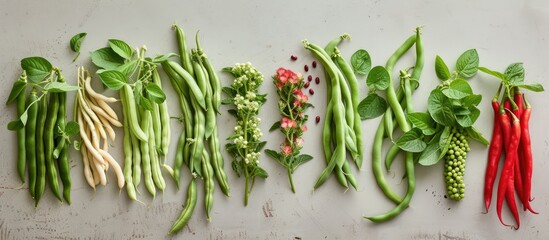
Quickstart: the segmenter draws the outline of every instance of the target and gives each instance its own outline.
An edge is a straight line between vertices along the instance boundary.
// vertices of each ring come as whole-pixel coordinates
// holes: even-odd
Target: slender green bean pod
[[[127,109],[123,107],[122,109],[124,118],[123,129],[124,136],[123,137],[124,162],[124,166],[123,170],[124,176],[126,183],[126,187],[127,193],[129,198],[133,200],[137,200],[136,191],[132,175],[132,170],[133,152],[131,130],[129,126],[129,121],[127,117],[128,116]],[[125,94],[120,94],[123,102],[125,101]]]
[[[55,149],[53,155],[57,160],[58,163],[59,173],[63,187],[63,197],[65,201],[69,204],[71,204],[71,196],[70,198],[72,184],[70,174],[70,163],[68,158],[68,154],[69,144],[65,144],[67,140],[64,137],[60,137],[57,145],[56,150],[59,149],[59,153],[58,157],[55,156]],[[66,126],[66,100],[67,92],[59,92],[58,95],[59,105],[59,109],[57,113],[57,126]],[[58,82],[65,82],[63,76],[58,72]]]
[[[204,184],[204,192],[205,196],[204,200],[206,215],[209,222],[211,220],[210,216],[211,210],[213,206],[213,199],[215,186],[214,179],[214,171],[211,162],[210,156],[208,152],[204,148],[202,156],[203,157],[202,162],[202,173]]]
[[[159,104],[154,103],[152,104],[151,119],[151,126],[153,129],[153,131],[149,131],[149,134],[153,134],[153,137],[155,141],[154,150],[157,152],[162,153],[162,144],[161,146],[162,140],[162,128],[161,123],[160,108]],[[151,138],[149,135],[149,142]]]
[[[161,190],[162,191],[164,191],[165,187],[165,183],[164,179],[162,175],[159,158],[158,151],[156,151],[156,139],[154,131],[154,128],[150,123],[149,128],[149,150],[151,165],[151,169],[153,181],[157,188]]]
[[[160,147],[162,155],[167,156],[169,147],[171,134],[170,121],[170,117],[167,105],[167,101],[163,101],[159,106],[161,132],[159,133],[160,137],[160,142]],[[160,87],[162,87],[161,79],[157,68],[153,68],[153,79],[154,83]]]
[[[190,54],[187,47],[185,34],[183,30],[178,26],[175,23],[171,26],[174,28],[176,32],[176,36],[178,47],[180,57],[181,65],[186,71],[192,75],[194,75],[194,74],[191,62]]]
[[[193,63],[194,71],[195,69],[196,81],[198,82],[199,86],[205,97],[206,101],[206,105],[207,107],[205,115],[205,129],[204,136],[207,140],[212,135],[213,130],[216,126],[216,115],[212,103],[212,91],[211,87],[209,83],[208,76],[200,62],[198,57],[194,53],[195,57]]]
[[[125,100],[124,104],[127,106],[128,112],[127,110],[128,116],[124,116],[129,118],[129,123],[133,134],[141,141],[147,142],[148,141],[148,137],[147,135],[140,126],[138,122],[137,111],[134,94],[133,95],[133,91],[131,88],[128,84],[125,84],[124,86]]]
[[[148,141],[140,141],[141,157],[143,174],[143,178],[146,188],[154,198],[156,191],[155,185],[153,181],[151,164],[150,151],[149,145]],[[140,110],[141,120],[141,129],[148,129],[151,120],[150,111]]]
[[[203,110],[200,109],[196,100],[192,98],[192,103],[195,107],[196,111],[194,115],[194,128],[193,132],[194,132],[193,140],[191,148],[189,163],[189,169],[194,173],[201,174],[201,166],[200,162],[202,159],[202,151],[204,147],[205,120],[205,116]]]
[[[323,150],[326,162],[328,165],[333,153],[331,143],[332,139],[331,124],[333,117],[333,103],[330,101],[328,101],[328,105],[326,109],[326,116],[324,120],[324,124],[322,134],[322,138]],[[338,168],[334,168],[334,172],[338,181],[343,187],[348,188],[348,181],[343,173],[342,169]],[[329,95],[331,94],[326,94]]]
[[[184,81],[192,94],[194,100],[195,99],[200,107],[204,109],[207,109],[206,103],[202,89],[195,80],[192,75],[191,75],[178,64],[172,61],[168,60],[166,66],[169,66],[174,73],[176,73],[174,77],[180,76],[178,77]]]
[[[175,233],[179,231],[185,226],[186,226],[188,222],[192,216],[193,213],[196,205],[197,199],[197,188],[196,181],[193,177],[189,183],[187,193],[187,198],[185,206],[180,215],[173,225],[172,226],[168,233],[169,235]]]
[[[184,151],[185,149],[186,141],[185,132],[181,132],[178,141],[175,156],[174,162],[173,173],[172,178],[173,178],[175,182],[177,187],[179,188],[180,184],[180,177],[181,169],[183,165],[185,153]]]
[[[40,199],[45,190],[46,174],[46,162],[45,155],[44,138],[45,124],[47,116],[48,102],[46,96],[47,95],[43,95],[39,102],[38,101],[39,106],[36,125],[36,136],[35,134],[36,142],[36,175],[35,198],[35,207],[37,207]]]
[[[396,194],[390,187],[384,176],[382,168],[381,158],[382,151],[383,135],[385,131],[385,125],[381,121],[380,123],[374,137],[373,145],[372,150],[372,171],[374,174],[376,182],[378,186],[382,191],[385,195],[387,197],[392,201],[398,204],[402,201],[401,197]]]
[[[51,93],[50,98],[44,130],[44,150],[46,162],[46,171],[49,184],[52,191],[57,198],[61,201],[63,201],[59,186],[57,169],[53,158],[54,142],[54,137],[55,125],[57,120],[59,108],[59,100],[58,93]]]
[[[341,170],[348,181],[355,190],[358,190],[358,183],[351,170],[349,163],[346,161],[345,161],[341,169]],[[336,169],[340,169],[338,168],[336,167]]]
[[[389,148],[389,149],[386,155],[385,160],[385,166],[387,171],[389,171],[394,160],[400,151],[400,147],[398,145],[394,144]]]
[[[331,56],[333,53],[335,49],[343,40],[347,39],[351,39],[350,35],[346,33],[343,34],[333,39],[326,45],[324,49],[327,54],[327,56]]]
[[[219,142],[219,138],[217,129],[216,127],[213,131],[212,135],[208,142],[209,144],[209,148],[211,152],[211,164],[213,168],[218,184],[223,192],[226,196],[230,196],[230,190],[227,176],[224,170],[224,161],[223,156],[221,153],[221,147]]]
[[[209,83],[212,89],[211,97],[211,101],[215,112],[219,114],[219,109],[221,102],[221,94],[222,90],[220,78],[217,75],[210,61],[207,56],[203,51],[200,44],[198,37],[198,31],[195,38],[196,42],[197,52],[200,58],[200,61],[203,67],[203,69],[208,76]]]
[[[28,117],[27,122],[25,126],[25,145],[27,164],[28,165],[29,189],[30,193],[33,198],[35,197],[35,191],[37,172],[36,166],[37,168],[36,135],[36,129],[38,109],[37,95],[36,90],[32,89],[30,94],[28,100],[27,99]]]
[[[17,168],[17,172],[20,179],[23,184],[25,181],[26,159],[26,152],[25,127],[16,130],[17,138],[18,151]],[[17,113],[19,118],[25,112],[26,108],[26,95],[24,91],[18,95],[17,100]]]

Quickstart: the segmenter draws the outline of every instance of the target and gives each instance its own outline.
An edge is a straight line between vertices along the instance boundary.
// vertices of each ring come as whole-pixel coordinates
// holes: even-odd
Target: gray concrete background
[[[267,148],[276,148],[283,137],[278,132],[266,133],[273,121],[278,117],[274,91],[269,78],[280,65],[302,72],[303,65],[312,62],[312,56],[302,48],[301,40],[306,38],[321,45],[345,31],[353,36],[352,41],[342,44],[341,49],[347,59],[356,49],[363,48],[369,51],[375,65],[382,65],[394,50],[412,33],[415,26],[424,24],[423,36],[425,47],[426,64],[420,87],[414,96],[416,110],[426,109],[426,95],[438,84],[434,72],[434,59],[437,53],[450,64],[466,49],[477,48],[482,66],[502,70],[510,63],[522,61],[527,71],[527,80],[541,82],[548,88],[548,71],[549,3],[540,0],[502,1],[432,1],[428,0],[396,1],[237,1],[13,1],[1,0],[0,5],[0,102],[5,102],[13,82],[20,70],[19,61],[24,57],[38,55],[45,57],[62,69],[68,81],[75,84],[77,65],[91,66],[88,52],[104,46],[109,38],[120,38],[134,46],[147,45],[149,55],[176,51],[174,34],[169,27],[174,22],[179,23],[190,36],[200,29],[203,47],[218,68],[249,61],[265,74],[266,80],[262,90],[270,95],[261,113]],[[394,207],[375,186],[370,164],[370,152],[373,133],[379,119],[363,121],[366,157],[363,167],[357,175],[360,186],[359,191],[344,191],[332,177],[324,186],[312,193],[312,187],[324,164],[321,152],[320,136],[321,128],[310,121],[303,152],[313,155],[315,159],[299,168],[294,175],[297,193],[289,191],[285,170],[272,160],[263,155],[261,163],[271,176],[266,180],[257,182],[247,207],[243,206],[243,181],[232,172],[227,157],[225,166],[233,193],[229,199],[216,190],[211,223],[207,223],[204,212],[201,183],[199,187],[199,202],[190,224],[173,238],[180,239],[549,239],[549,190],[544,186],[549,180],[547,158],[549,154],[549,137],[546,124],[548,113],[546,93],[537,94],[527,93],[534,110],[531,124],[534,156],[533,205],[541,214],[534,215],[521,212],[522,227],[517,231],[501,226],[493,209],[487,214],[483,214],[483,185],[487,148],[477,143],[471,145],[466,177],[467,197],[458,203],[445,199],[441,164],[431,167],[417,167],[417,190],[409,209],[392,221],[374,225],[361,217],[381,213]],[[48,188],[39,206],[36,210],[25,186],[21,187],[15,171],[16,148],[15,133],[7,131],[5,125],[15,117],[15,106],[0,105],[2,113],[0,122],[0,239],[163,239],[184,204],[185,190],[178,190],[166,173],[167,190],[152,200],[142,187],[140,198],[145,204],[129,201],[124,190],[120,191],[112,182],[94,192],[83,180],[81,157],[75,150],[71,152],[73,205],[59,204]],[[476,92],[483,94],[484,98],[480,106],[482,113],[477,125],[487,137],[491,137],[492,115],[489,103],[498,83],[486,75],[480,74],[470,81]],[[313,118],[317,115],[324,116],[325,84],[313,85],[316,93],[310,100],[316,107],[307,113]],[[70,37],[79,32],[88,32],[88,37],[83,41],[81,57],[74,63],[70,63],[73,55],[68,46]],[[406,183],[401,183],[402,165],[399,159],[388,177],[389,181],[399,194],[403,194]],[[219,117],[221,139],[229,135],[234,121],[227,113]],[[166,86],[171,115],[180,115],[174,91]],[[122,163],[121,136],[110,152]],[[413,65],[413,53],[402,59],[396,69]],[[181,128],[177,122],[172,121],[172,149]],[[68,115],[71,116],[73,94],[69,94]],[[512,219],[505,207],[504,219],[510,223]],[[291,54],[299,56],[298,62],[288,61]],[[223,84],[228,84],[230,77],[222,75]],[[190,177],[186,173],[181,182],[186,183]],[[311,73],[322,76],[321,70],[317,69]],[[174,150],[166,161],[172,162]],[[116,177],[109,171],[111,181]],[[367,91],[362,83],[364,97]]]

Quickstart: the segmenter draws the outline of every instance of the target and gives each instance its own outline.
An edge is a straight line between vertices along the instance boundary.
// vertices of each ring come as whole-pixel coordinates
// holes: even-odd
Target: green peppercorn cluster
[[[452,137],[451,141],[450,146],[445,156],[445,164],[444,173],[445,179],[448,195],[451,199],[456,200],[460,200],[464,198],[465,188],[464,180],[466,157],[467,159],[467,152],[470,152],[469,144],[463,129],[457,129],[455,127],[452,131]]]

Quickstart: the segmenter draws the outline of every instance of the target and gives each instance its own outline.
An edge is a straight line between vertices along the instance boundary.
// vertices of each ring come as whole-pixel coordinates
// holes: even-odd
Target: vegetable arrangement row
[[[184,30],[174,24],[178,52],[146,57],[146,47],[133,48],[122,40],[110,39],[107,46],[91,52],[91,60],[97,68],[95,77],[82,67],[78,68],[77,86],[69,85],[61,75],[61,71],[42,57],[29,57],[21,61],[22,73],[14,85],[6,103],[16,103],[18,119],[9,123],[7,128],[17,132],[18,145],[17,172],[22,182],[28,178],[28,187],[37,207],[47,181],[54,195],[61,201],[70,202],[71,185],[68,152],[72,136],[79,133],[80,139],[74,139],[74,147],[82,153],[84,179],[94,189],[98,184],[107,185],[106,172],[110,167],[115,172],[119,189],[125,187],[129,198],[138,201],[140,181],[154,198],[157,190],[164,191],[166,185],[163,172],[168,172],[179,189],[183,165],[187,168],[190,177],[184,208],[170,229],[170,234],[180,231],[192,217],[198,200],[197,181],[202,179],[204,190],[204,206],[209,221],[216,184],[228,198],[230,193],[218,131],[217,120],[221,103],[232,106],[228,112],[237,119],[233,134],[227,138],[225,149],[232,158],[231,165],[237,176],[245,178],[244,206],[248,203],[256,178],[268,178],[268,173],[260,166],[261,152],[266,144],[259,126],[262,122],[258,115],[261,107],[267,100],[267,95],[258,92],[265,78],[251,63],[239,63],[221,70],[235,78],[230,85],[223,87],[217,71],[201,47],[198,32],[195,37],[196,48],[189,49]],[[520,224],[515,199],[515,190],[525,210],[535,213],[530,204],[532,200],[532,149],[528,126],[532,108],[519,88],[538,92],[544,89],[539,83],[524,83],[524,69],[521,63],[511,64],[503,74],[479,66],[479,57],[475,49],[467,50],[458,58],[453,73],[439,55],[435,60],[435,72],[441,83],[429,93],[427,110],[416,112],[412,104],[412,94],[418,87],[424,64],[423,42],[419,27],[393,54],[384,66],[371,67],[371,57],[365,49],[357,50],[347,62],[337,47],[351,37],[345,33],[328,42],[324,48],[303,39],[303,45],[323,67],[327,89],[327,103],[321,138],[326,166],[313,186],[318,189],[333,173],[342,187],[359,189],[351,167],[351,162],[360,170],[364,159],[363,137],[368,136],[362,128],[362,121],[383,116],[373,137],[371,165],[377,184],[385,196],[396,205],[393,209],[381,215],[364,217],[374,222],[385,222],[397,216],[409,206],[415,190],[415,165],[431,166],[444,159],[444,177],[448,198],[455,200],[465,198],[465,168],[470,139],[490,145],[484,193],[487,212],[490,205],[500,157],[505,152],[505,161],[497,190],[497,213],[501,222],[501,209],[505,198],[519,228]],[[297,167],[314,157],[300,152],[304,145],[309,97],[304,91],[313,79],[285,68],[278,68],[272,78],[279,98],[277,103],[282,118],[273,124],[269,131],[279,130],[285,135],[279,150],[266,149],[265,153],[286,168],[291,190],[296,192],[292,176]],[[475,76],[478,70],[501,79],[501,86],[492,102],[494,113],[494,127],[491,143],[473,125],[480,115],[481,95],[474,93],[467,80]],[[183,130],[179,135],[172,165],[166,159],[171,138],[170,120],[161,71],[165,73],[178,98]],[[382,152],[386,143],[390,143],[385,156],[385,168],[387,172],[402,151],[407,189],[403,197],[395,193],[385,178]],[[113,127],[123,127],[123,167],[108,152],[116,137]],[[393,78],[394,65],[413,47],[415,52],[415,64],[400,71],[397,87]],[[120,100],[97,92],[92,88],[92,80],[98,77],[108,89],[119,91]],[[70,91],[76,91],[73,122],[66,122],[66,94]],[[77,53],[76,59],[86,34],[81,32],[70,39],[71,49]],[[365,78],[369,91],[366,99],[360,100],[360,78]],[[110,105],[119,101],[122,106],[122,123]],[[59,177],[64,188],[61,194]],[[222,92],[228,97],[222,100]]]

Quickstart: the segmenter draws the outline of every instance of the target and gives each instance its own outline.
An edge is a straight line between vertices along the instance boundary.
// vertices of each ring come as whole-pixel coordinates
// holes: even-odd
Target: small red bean
[[[320,121],[320,116],[316,116],[315,121],[317,123],[321,122]]]
[[[309,89],[309,93],[312,95],[314,95],[314,90],[313,89]]]
[[[305,72],[308,72],[309,68],[308,65],[305,65],[304,68]]]
[[[308,75],[308,81],[312,81],[313,77],[310,75]]]
[[[297,61],[298,57],[294,55],[291,55],[291,60],[295,61],[296,59]]]
[[[310,82],[306,82],[304,86],[304,88],[308,88],[310,84]]]
[[[321,78],[317,77],[315,79],[316,84],[319,84],[320,83],[320,79]]]
[[[317,62],[315,61],[312,62],[312,67],[315,68],[316,68],[317,64]]]

